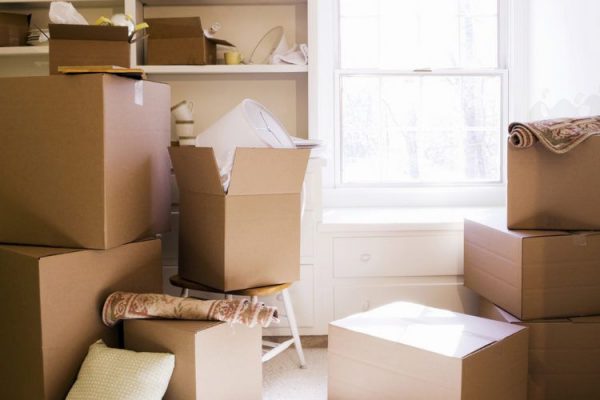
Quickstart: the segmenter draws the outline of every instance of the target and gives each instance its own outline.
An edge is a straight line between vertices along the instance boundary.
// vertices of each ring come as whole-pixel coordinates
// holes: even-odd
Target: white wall
[[[529,108],[528,113],[531,120],[560,117],[581,116],[600,114],[600,14],[600,0],[529,0],[529,48],[528,71]]]

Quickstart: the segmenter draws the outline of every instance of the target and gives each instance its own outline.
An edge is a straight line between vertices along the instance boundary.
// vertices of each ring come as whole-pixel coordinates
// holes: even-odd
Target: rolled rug
[[[258,324],[263,327],[268,327],[272,322],[279,323],[277,307],[267,306],[260,302],[252,304],[248,299],[239,298],[231,300],[203,300],[177,297],[161,294],[141,294],[122,292],[114,292],[106,299],[102,312],[102,319],[104,324],[110,327],[114,326],[118,321],[126,319],[169,319],[192,320],[209,320],[226,322],[232,324],[240,324],[252,327]]]
[[[562,154],[567,152],[591,136],[600,134],[600,116],[593,116],[582,118],[565,118],[530,122],[524,123],[516,122],[509,124],[509,140],[511,145],[517,148],[527,148],[533,146],[538,140],[549,150],[557,154]]]

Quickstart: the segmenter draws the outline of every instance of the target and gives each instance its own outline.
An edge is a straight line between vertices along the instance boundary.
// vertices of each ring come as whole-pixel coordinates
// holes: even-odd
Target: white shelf
[[[147,74],[254,74],[308,73],[308,65],[256,65],[143,65],[139,67],[144,69]]]
[[[48,8],[51,0],[0,0],[0,9],[3,9],[7,6],[16,9],[45,8]],[[123,6],[125,0],[71,0],[77,8],[82,7],[116,7]]]
[[[0,56],[14,56],[35,55],[44,55],[48,54],[48,46],[20,46],[16,47],[0,47]]]
[[[179,6],[202,5],[283,5],[306,4],[308,0],[141,0],[144,6]]]

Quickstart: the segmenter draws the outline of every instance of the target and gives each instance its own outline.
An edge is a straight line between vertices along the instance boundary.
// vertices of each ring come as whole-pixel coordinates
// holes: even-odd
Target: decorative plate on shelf
[[[281,41],[284,34],[284,30],[282,26],[276,26],[268,31],[260,40],[252,52],[250,57],[248,61],[249,64],[269,64],[269,57],[277,47]]]

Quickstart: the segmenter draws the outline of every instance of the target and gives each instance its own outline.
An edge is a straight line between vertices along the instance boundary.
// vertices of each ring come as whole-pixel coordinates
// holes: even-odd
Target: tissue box
[[[196,65],[217,64],[217,45],[234,46],[225,40],[206,37],[199,17],[183,17],[181,18],[158,18],[145,20],[149,24],[146,54],[146,64],[153,65]]]
[[[49,24],[50,39],[49,44],[49,62],[50,74],[58,74],[58,66],[117,66],[129,68],[131,64],[130,46],[127,27],[113,26],[81,25],[55,24]]]
[[[480,305],[479,316],[526,327],[529,331],[529,367],[528,400],[577,400],[600,399],[600,316],[526,321],[522,321],[486,300],[482,299]]]
[[[75,380],[80,366],[86,356],[89,345],[101,338],[111,347],[119,346],[122,341],[118,328],[108,328],[101,322],[101,312],[106,296],[115,291],[161,293],[161,240],[154,239],[125,245],[109,250],[86,250],[25,246],[0,245],[0,301],[3,306],[2,319],[0,326],[0,375],[2,379],[0,399],[64,399]]]
[[[26,45],[27,37],[31,15],[19,14],[0,12],[0,47],[13,46],[22,46]]]
[[[300,266],[300,237],[301,191],[310,151],[303,149],[237,148],[234,159],[229,190],[225,193],[220,180],[219,171],[212,148],[188,147],[170,147],[170,153],[180,192],[179,273],[182,278],[203,284],[212,288],[228,291],[291,282],[299,280]]]
[[[125,347],[130,350],[149,352],[167,352],[175,355],[175,367],[164,400],[200,400],[219,399],[226,400],[260,400],[262,396],[261,327],[251,328],[239,325],[230,326],[224,323],[211,321],[169,321],[147,320],[129,320],[124,322],[125,340]]]
[[[600,314],[600,232],[575,233],[562,231],[522,231],[508,230],[505,226],[505,215],[498,214],[478,220],[466,220],[464,226],[464,280],[467,287],[522,319],[550,318]]]
[[[0,142],[3,146],[0,161],[0,243],[15,243],[67,247],[106,249],[169,230],[170,200],[170,164],[167,150],[170,138],[170,89],[168,85],[99,74],[90,75],[8,78],[0,78]]]
[[[600,230],[600,185],[597,174],[600,169],[600,136],[592,136],[565,154],[555,154],[548,150],[539,142],[530,148],[518,149],[509,144],[507,159],[507,224],[510,229],[588,230]]]
[[[329,323],[328,363],[328,398],[332,400],[395,399],[414,399],[525,400],[527,391],[527,351],[528,337],[526,328],[412,303],[398,302]]]

